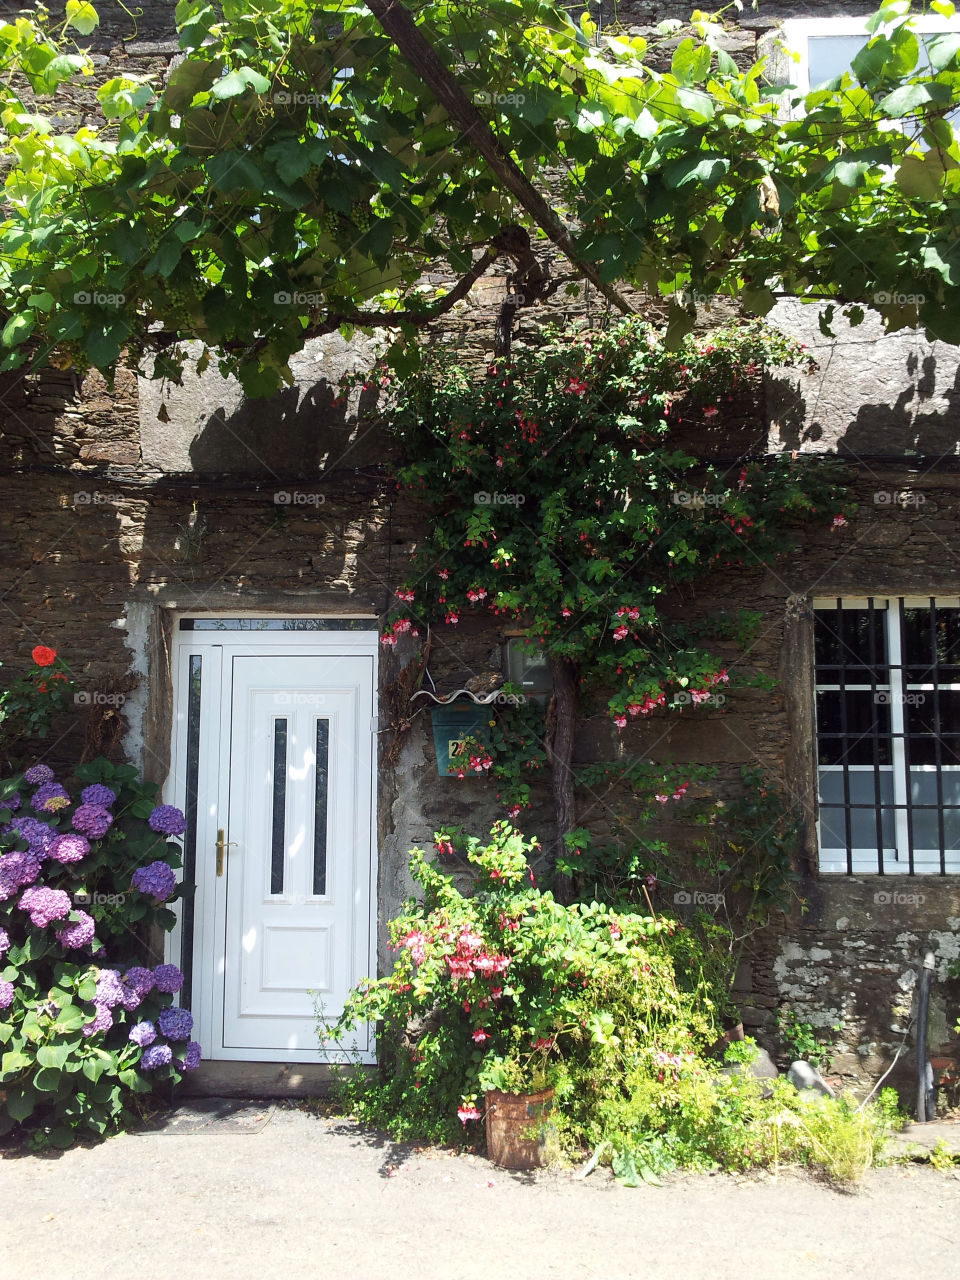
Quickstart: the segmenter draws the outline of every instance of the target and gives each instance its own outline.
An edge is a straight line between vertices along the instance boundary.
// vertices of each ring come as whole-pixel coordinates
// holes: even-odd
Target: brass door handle
[[[224,871],[224,860],[226,848],[237,843],[225,841],[225,829],[218,829],[218,836],[216,844],[216,876],[221,877]]]

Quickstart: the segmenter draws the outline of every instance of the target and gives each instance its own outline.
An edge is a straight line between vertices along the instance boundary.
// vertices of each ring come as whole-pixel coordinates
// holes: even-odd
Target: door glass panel
[[[271,894],[282,894],[284,885],[287,761],[287,720],[278,718],[274,724],[273,801],[272,831]]]
[[[316,735],[316,765],[314,839],[313,894],[318,895],[326,895],[327,839],[329,760],[329,719],[318,719]]]

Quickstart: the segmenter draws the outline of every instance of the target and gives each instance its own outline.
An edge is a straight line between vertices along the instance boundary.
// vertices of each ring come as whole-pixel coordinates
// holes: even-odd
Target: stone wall
[[[52,643],[69,659],[88,698],[50,745],[51,759],[67,761],[80,749],[114,748],[121,709],[128,753],[159,781],[167,774],[170,712],[165,658],[173,612],[217,610],[383,615],[427,517],[396,494],[389,479],[391,448],[380,433],[358,429],[357,404],[335,406],[332,386],[343,371],[366,367],[375,356],[375,340],[346,345],[336,336],[310,346],[295,364],[296,385],[267,404],[244,402],[235,384],[209,376],[169,390],[121,372],[112,388],[95,373],[80,383],[67,371],[8,378],[0,389],[0,564],[4,565],[0,641],[5,676],[18,673],[35,643]],[[734,786],[740,764],[759,764],[807,807],[802,886],[808,909],[754,940],[737,982],[747,1028],[773,1048],[774,1011],[787,1006],[818,1027],[842,1026],[835,1070],[859,1086],[876,1079],[902,1046],[923,951],[933,948],[938,964],[933,1041],[942,1077],[949,1078],[958,1048],[951,1029],[960,1000],[947,968],[960,954],[960,891],[955,878],[902,881],[816,877],[812,805],[814,771],[808,601],[813,594],[960,593],[960,475],[950,462],[957,452],[957,352],[907,334],[884,338],[873,321],[826,342],[810,313],[783,303],[773,320],[809,341],[821,368],[811,379],[778,378],[716,449],[736,454],[769,432],[769,447],[841,452],[858,461],[858,510],[847,529],[806,537],[802,550],[770,572],[739,571],[668,607],[697,612],[743,602],[764,619],[743,667],[778,677],[774,691],[735,690],[722,712],[701,710],[615,732],[601,706],[588,707],[580,725],[576,760],[588,764],[626,751],[660,761],[716,764],[721,788]],[[479,834],[498,813],[491,791],[481,783],[438,779],[428,714],[422,712],[389,760],[390,724],[385,716],[379,788],[381,923],[409,890],[405,852],[443,823],[462,822]],[[97,41],[104,70],[126,60],[137,71],[161,69],[173,54],[170,1],[149,6],[135,41],[120,45],[127,18],[114,6]],[[430,671],[441,687],[455,688],[465,674],[495,666],[502,631],[493,623],[465,621],[457,631],[438,627]],[[490,275],[432,336],[479,363],[488,357],[506,279]],[[601,323],[607,311],[587,286],[576,300],[560,298],[520,315],[519,340],[532,339],[545,316]],[[785,17],[837,13],[829,4],[760,6],[732,42],[738,57],[753,57],[757,38]],[[591,796],[590,826],[612,832],[621,818],[615,792]],[[680,12],[672,5],[621,8],[620,19],[641,27]],[[546,842],[551,836],[549,805],[542,793],[524,824]],[[415,649],[402,647],[381,662],[383,695]],[[925,501],[906,506],[881,496],[921,492]],[[911,1063],[909,1036],[894,1079]],[[170,421],[157,418],[162,397]]]

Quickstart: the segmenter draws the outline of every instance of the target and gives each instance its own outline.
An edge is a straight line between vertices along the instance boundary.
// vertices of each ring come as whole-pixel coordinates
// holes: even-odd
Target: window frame
[[[779,35],[779,42],[783,48],[786,63],[793,71],[796,83],[794,87],[803,95],[812,91],[809,76],[809,38],[814,37],[871,35],[866,28],[871,15],[862,16],[820,17],[788,19],[783,22]],[[911,29],[918,34],[936,34],[960,30],[960,12],[954,17],[916,15],[912,17]]]
[[[960,778],[960,763],[945,763],[941,758],[940,733],[937,729],[935,763],[909,763],[905,708],[912,691],[960,692],[960,681],[928,681],[907,679],[912,663],[906,662],[902,646],[905,633],[904,611],[912,609],[960,609],[960,594],[934,592],[928,595],[856,595],[814,596],[810,604],[815,635],[817,611],[874,609],[884,615],[885,659],[872,662],[864,658],[864,680],[846,680],[846,664],[842,664],[838,680],[824,679],[816,659],[815,640],[811,646],[813,686],[812,727],[813,732],[815,835],[818,868],[821,875],[935,875],[942,877],[960,874],[960,847],[947,849],[944,810],[960,811],[960,796],[951,805],[944,805],[944,774]],[[886,693],[890,716],[889,729],[882,734],[890,743],[890,762],[821,764],[817,695],[824,692],[861,692]],[[928,773],[936,777],[938,847],[915,847],[913,825],[915,812],[931,812],[931,803],[911,799],[912,776]],[[852,811],[874,808],[878,840],[875,848],[852,845]],[[850,800],[849,776],[852,768],[874,776],[875,804]],[[833,808],[845,825],[845,845],[824,846],[821,808]],[[844,778],[842,801],[822,805],[821,796],[823,773],[836,771]],[[882,840],[882,811],[892,810],[893,846]],[[880,798],[880,779],[885,771],[890,776],[889,801]],[[932,664],[937,668],[960,666],[960,652],[957,663]]]

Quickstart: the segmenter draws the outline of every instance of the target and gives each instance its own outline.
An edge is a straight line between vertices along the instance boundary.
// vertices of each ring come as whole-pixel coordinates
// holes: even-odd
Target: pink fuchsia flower
[[[470,961],[461,957],[453,956],[449,956],[446,958],[451,978],[456,981],[461,980],[468,980],[474,977],[474,970]]]
[[[20,898],[19,906],[29,914],[32,924],[41,929],[53,921],[66,917],[72,909],[72,903],[66,891],[44,887],[29,887]]]
[[[477,1028],[472,1034],[472,1039],[475,1043],[482,1044],[486,1042],[490,1037],[488,1032],[482,1028]]]
[[[840,513],[833,517],[831,528],[833,530],[847,526],[848,522],[844,514]]]
[[[397,636],[391,632],[392,633],[387,633],[382,636],[380,641],[381,645],[388,647],[397,645]]]
[[[620,729],[626,726],[627,722],[626,715],[618,714],[613,717],[615,725]]]
[[[620,641],[626,638],[630,633],[627,627],[621,625],[614,630],[613,635],[614,641]]]
[[[457,625],[459,621],[459,613],[452,610],[445,615],[445,622],[450,625]]]
[[[457,1116],[465,1126],[468,1122],[477,1120],[481,1118],[482,1114],[473,1102],[465,1102],[457,1109]]]
[[[555,1042],[553,1038],[547,1038],[539,1037],[532,1045],[533,1051],[550,1051],[554,1046]]]
[[[572,614],[572,610],[568,607],[564,606],[561,610],[561,616],[564,618],[569,618]]]
[[[79,949],[87,946],[92,942],[95,932],[95,923],[92,917],[81,909],[75,912],[78,920],[56,930],[56,937],[65,949]]]
[[[473,955],[479,952],[484,945],[483,938],[476,934],[471,933],[469,930],[464,930],[460,935],[458,940],[457,949],[461,955]]]
[[[588,389],[588,384],[582,379],[571,377],[565,390],[565,394],[573,394],[582,398]]]
[[[438,575],[442,581],[447,581],[449,578],[451,572],[447,569],[442,569],[438,571]]]
[[[715,405],[710,405],[703,408],[704,417],[711,419],[715,418],[719,413],[719,408]]]
[[[412,931],[403,938],[401,945],[410,951],[411,957],[417,965],[422,964],[426,957],[427,936],[419,931]]]
[[[665,806],[668,801],[669,797],[665,794],[656,794],[653,799],[658,803]]]
[[[404,602],[413,602],[415,597],[413,590],[398,589],[395,594],[398,599]]]

